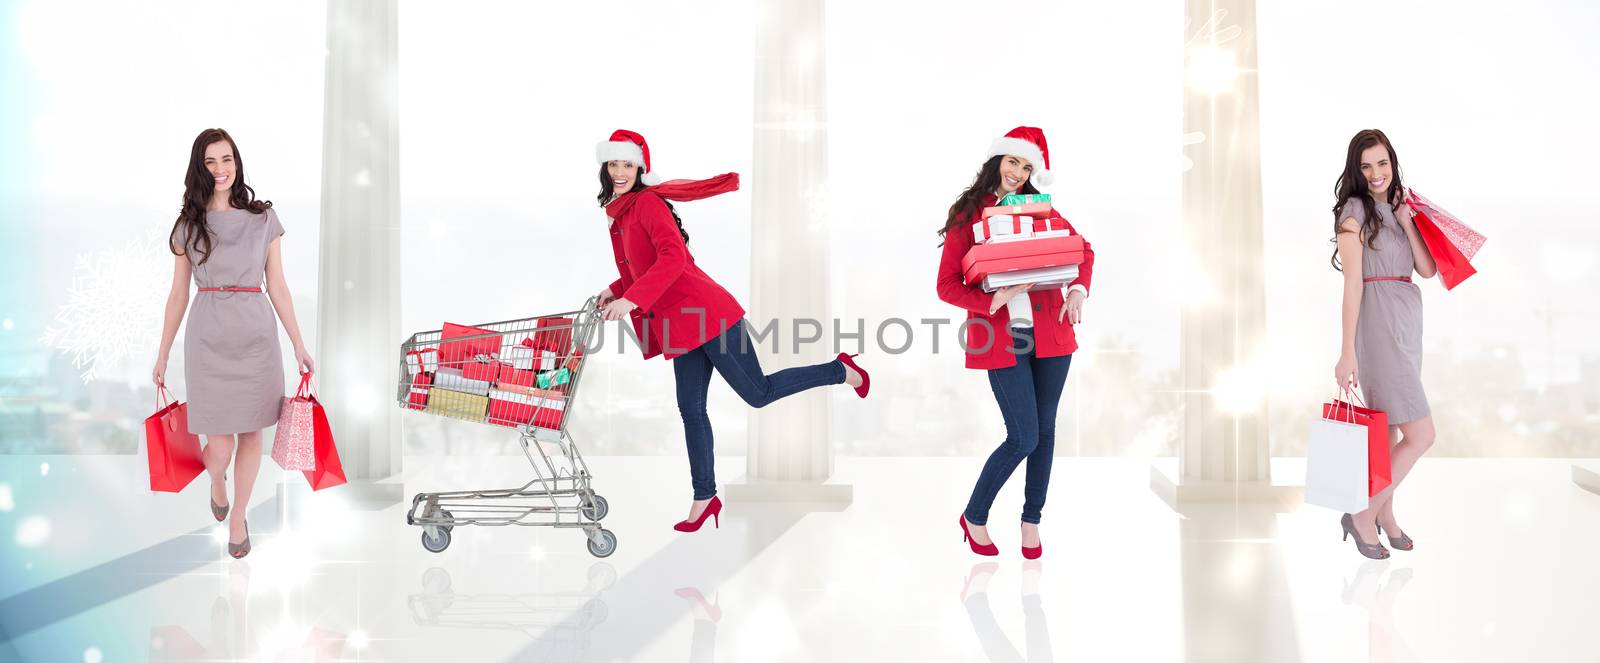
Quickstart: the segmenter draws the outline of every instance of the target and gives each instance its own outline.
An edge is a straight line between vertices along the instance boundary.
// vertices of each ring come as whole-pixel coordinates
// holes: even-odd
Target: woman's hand
[[[168,356],[164,353],[158,356],[152,372],[152,379],[154,384],[158,386],[163,386],[165,372],[168,361]]]
[[[1408,203],[1402,202],[1398,205],[1394,206],[1394,213],[1396,218],[1403,226],[1407,224],[1412,223],[1415,212]]]
[[[1335,367],[1335,374],[1336,382],[1342,391],[1350,391],[1359,386],[1357,361],[1353,355],[1342,353]]]
[[[1030,283],[1004,287],[996,291],[992,300],[989,313],[992,315],[1008,304],[1011,299],[1027,291],[1036,284],[1034,283]]]
[[[315,366],[312,356],[302,347],[296,347],[295,350],[297,365],[301,374],[314,374],[315,370]]]
[[[602,319],[607,321],[616,320],[620,320],[628,317],[630,311],[638,307],[632,302],[624,298],[616,298],[605,305],[602,311]]]
[[[1058,318],[1058,323],[1070,319],[1072,325],[1082,324],[1082,308],[1083,304],[1086,299],[1086,295],[1080,290],[1070,290],[1067,295],[1065,300],[1065,304],[1062,308]]]
[[[598,306],[604,306],[610,303],[616,296],[609,287],[605,287],[597,296],[598,298]]]

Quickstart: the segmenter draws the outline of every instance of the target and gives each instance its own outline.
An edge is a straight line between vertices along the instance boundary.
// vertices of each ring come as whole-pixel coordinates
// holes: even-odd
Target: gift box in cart
[[[596,298],[591,297],[580,310],[552,315],[469,326],[447,324],[443,330],[414,333],[401,346],[398,400],[401,407],[431,414],[517,430],[521,449],[533,470],[533,477],[520,487],[417,493],[406,516],[408,524],[422,527],[422,547],[436,553],[447,549],[457,525],[516,525],[579,529],[587,536],[589,553],[602,558],[615,552],[616,536],[599,524],[609,511],[607,500],[594,491],[591,474],[567,426],[584,370],[583,348],[589,344],[600,321]],[[407,366],[428,349],[437,351],[437,369],[428,380],[417,380]],[[539,371],[542,364],[554,369]]]

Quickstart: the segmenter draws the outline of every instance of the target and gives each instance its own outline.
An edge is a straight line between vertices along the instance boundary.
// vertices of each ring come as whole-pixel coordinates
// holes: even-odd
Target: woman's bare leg
[[[245,520],[250,498],[262,460],[262,436],[260,431],[238,434],[237,455],[235,461],[235,507],[231,513],[230,522],[230,542],[235,543],[242,543],[247,535]]]

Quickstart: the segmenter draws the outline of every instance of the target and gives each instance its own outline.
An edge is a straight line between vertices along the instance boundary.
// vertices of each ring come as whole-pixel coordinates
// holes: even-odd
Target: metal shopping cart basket
[[[616,536],[599,523],[608,513],[607,500],[594,492],[588,467],[567,429],[571,406],[577,396],[585,361],[584,354],[600,321],[596,298],[591,297],[580,310],[531,318],[469,326],[445,324],[444,329],[413,334],[402,346],[397,400],[402,408],[517,430],[522,451],[533,468],[533,478],[520,487],[416,494],[406,523],[422,527],[422,547],[436,553],[448,548],[455,525],[515,525],[581,529],[587,538],[590,553],[605,558],[616,550]]]

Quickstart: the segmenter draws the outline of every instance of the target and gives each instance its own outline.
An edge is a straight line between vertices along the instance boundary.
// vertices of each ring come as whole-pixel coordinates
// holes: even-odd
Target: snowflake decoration
[[[67,302],[60,307],[53,323],[43,333],[40,343],[73,357],[73,365],[86,383],[106,375],[118,368],[125,359],[152,354],[161,333],[162,313],[170,283],[163,267],[170,263],[163,233],[152,231],[142,239],[129,240],[119,249],[105,249],[76,257],[72,282],[67,291]]]

